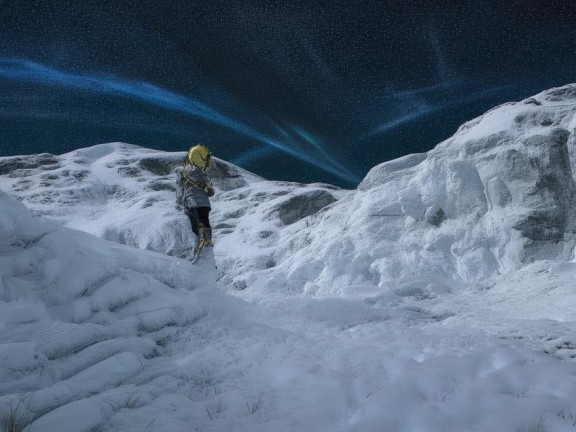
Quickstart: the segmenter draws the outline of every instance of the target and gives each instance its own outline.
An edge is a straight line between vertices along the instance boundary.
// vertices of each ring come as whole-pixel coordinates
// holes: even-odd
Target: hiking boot
[[[203,225],[200,224],[198,231],[199,231],[197,235],[197,243],[194,250],[196,254],[201,248],[205,247],[205,242],[204,238],[205,234],[204,233],[206,229]]]

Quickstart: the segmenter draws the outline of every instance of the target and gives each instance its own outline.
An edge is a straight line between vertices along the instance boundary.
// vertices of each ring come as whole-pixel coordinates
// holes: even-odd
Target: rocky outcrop
[[[18,171],[21,176],[27,174],[21,170],[29,170],[40,169],[47,170],[56,169],[58,166],[58,160],[56,156],[45,153],[28,156],[18,156],[0,159],[0,175],[8,175]]]
[[[314,214],[328,205],[336,202],[336,198],[331,194],[325,190],[314,190],[302,193],[292,197],[280,204],[276,206],[272,209],[272,213],[277,213],[280,220],[284,225],[290,225],[306,217]]]

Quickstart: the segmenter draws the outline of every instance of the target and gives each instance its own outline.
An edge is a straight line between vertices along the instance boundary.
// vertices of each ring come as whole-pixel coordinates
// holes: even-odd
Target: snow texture
[[[326,185],[267,181],[217,158],[211,173],[216,189],[211,217],[216,245],[195,265],[178,257],[196,242],[186,218],[174,204],[175,172],[185,153],[166,153],[121,143],[103,144],[59,156],[45,154],[0,158],[0,272],[0,427],[32,431],[443,431],[572,431],[576,429],[576,262],[574,258],[576,190],[573,167],[576,162],[576,85],[569,85],[496,108],[462,126],[455,135],[426,154],[411,155],[374,167],[355,191],[345,191]]]

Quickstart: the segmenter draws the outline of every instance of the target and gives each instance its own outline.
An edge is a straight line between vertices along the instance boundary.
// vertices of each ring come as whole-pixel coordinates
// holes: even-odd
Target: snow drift
[[[32,430],[49,430],[58,425],[77,431],[94,429],[141,387],[160,377],[179,375],[179,367],[165,360],[157,361],[166,354],[168,341],[176,338],[180,329],[202,317],[206,312],[193,295],[181,292],[201,287],[190,275],[192,266],[184,262],[118,245],[32,217],[24,207],[0,191],[0,357],[0,416],[6,419],[11,411]]]

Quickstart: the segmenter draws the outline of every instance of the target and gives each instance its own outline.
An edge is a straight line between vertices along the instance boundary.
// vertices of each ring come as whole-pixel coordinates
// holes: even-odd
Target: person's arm
[[[215,193],[213,185],[208,175],[204,172],[203,174],[204,180],[204,191],[207,195],[208,197],[212,197]]]
[[[208,179],[205,184],[204,191],[206,193],[208,197],[212,197],[215,193],[214,188],[212,184]]]

